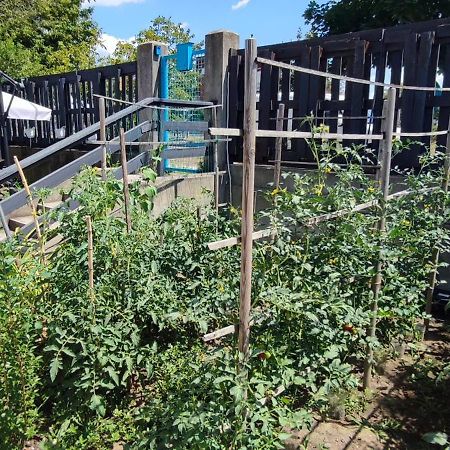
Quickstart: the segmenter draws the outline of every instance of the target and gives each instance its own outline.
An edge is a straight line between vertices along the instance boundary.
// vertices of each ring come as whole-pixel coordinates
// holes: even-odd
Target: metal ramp
[[[161,130],[207,132],[209,124],[205,122],[142,121],[125,132],[126,143],[135,143],[142,151],[127,161],[128,173],[132,174],[149,163],[153,145],[144,138],[157,130],[161,136]],[[23,189],[0,201],[0,240],[10,237],[16,231],[27,234],[34,230],[34,220]],[[99,146],[31,184],[30,188],[32,192],[44,188],[52,189],[60,187],[66,187],[70,185],[70,180],[86,166],[94,166],[101,162],[103,147]],[[147,98],[120,111],[106,118],[105,125],[110,125],[118,122],[148,107],[196,108],[212,106],[212,102],[160,99],[162,98]],[[21,168],[26,168],[38,163],[51,156],[91,137],[96,136],[100,129],[100,121],[74,134],[59,142],[28,157],[21,160]],[[203,144],[194,147],[190,146],[177,146],[170,144],[164,147],[162,157],[168,159],[176,159],[190,157],[204,157],[207,151],[207,146]],[[62,198],[60,194],[52,193],[44,204],[44,208],[49,211],[58,207],[68,199]],[[18,173],[16,166],[12,165],[0,170],[0,185],[16,177]],[[106,148],[107,153],[112,154],[120,151],[119,136],[108,141]],[[112,168],[113,175],[118,179],[122,179],[122,168]],[[144,140],[142,144],[137,143]]]

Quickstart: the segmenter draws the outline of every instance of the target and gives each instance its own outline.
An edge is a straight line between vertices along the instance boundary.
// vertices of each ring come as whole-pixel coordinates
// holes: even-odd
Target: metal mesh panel
[[[202,100],[202,92],[203,80],[205,69],[205,53],[198,53],[193,56],[193,70],[184,72],[178,71],[176,67],[176,60],[171,58],[168,62],[169,84],[169,90],[168,95],[170,99],[193,100]],[[205,139],[204,133],[200,132],[188,131],[190,132],[170,131],[169,136],[170,147],[176,147],[182,153],[184,148],[201,147],[206,145],[200,142]],[[203,171],[207,171],[209,167],[209,161],[208,150],[205,157],[193,157],[170,160],[167,167],[168,171],[184,170]],[[169,113],[169,120],[186,122],[193,121],[201,121],[205,120],[205,115],[204,110],[180,110],[172,109]]]

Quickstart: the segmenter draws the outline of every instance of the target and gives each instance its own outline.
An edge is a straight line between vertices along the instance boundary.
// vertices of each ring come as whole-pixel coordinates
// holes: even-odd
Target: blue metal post
[[[161,99],[169,99],[169,57],[164,55],[161,59]],[[162,121],[166,123],[169,119],[169,110],[165,108],[162,112]],[[169,132],[165,130],[162,134],[161,139],[162,142],[169,142]],[[163,168],[165,172],[170,168],[170,163],[168,159],[163,159]],[[168,147],[164,146],[164,150]]]

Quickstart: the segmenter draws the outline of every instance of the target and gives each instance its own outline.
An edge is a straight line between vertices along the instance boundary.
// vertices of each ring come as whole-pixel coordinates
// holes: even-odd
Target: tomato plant
[[[424,317],[424,297],[433,246],[448,250],[450,240],[445,224],[450,215],[448,196],[440,190],[423,191],[441,182],[440,154],[423,159],[421,171],[401,173],[401,187],[410,189],[412,194],[388,202],[386,231],[381,235],[375,230],[380,210],[374,207],[310,225],[309,219],[381,198],[375,179],[362,170],[362,163],[373,157],[359,148],[343,148],[327,141],[320,147],[312,145],[319,169],[288,175],[281,189],[268,188],[267,199],[271,206],[256,216],[258,226],[270,225],[277,231],[271,239],[255,241],[252,303],[251,357],[242,371],[233,336],[224,338],[219,343],[205,344],[200,340],[203,333],[238,322],[240,269],[240,250],[237,246],[210,252],[207,243],[240,234],[240,214],[234,207],[217,215],[212,207],[204,207],[200,216],[194,201],[179,198],[159,218],[152,215],[155,173],[146,168],[147,186],[131,186],[132,231],[127,233],[122,211],[123,202],[121,182],[112,178],[102,181],[96,170],[86,168],[74,182],[69,197],[80,204],[76,212],[63,208],[51,214],[61,223],[57,230],[47,228],[44,232],[47,241],[59,233],[62,241],[44,261],[39,257],[32,240],[14,239],[0,245],[2,271],[0,277],[0,336],[2,413],[0,417],[0,438],[11,448],[20,446],[23,439],[41,435],[47,449],[109,449],[116,441],[126,441],[131,448],[259,448],[282,448],[290,430],[310,424],[313,410],[324,406],[332,397],[357,387],[368,344],[380,350],[397,341],[417,338],[416,324]],[[383,264],[383,284],[379,301],[377,339],[368,340],[366,330],[370,323],[372,293],[370,286],[380,245]],[[89,290],[86,215],[92,217],[94,246],[94,292]]]

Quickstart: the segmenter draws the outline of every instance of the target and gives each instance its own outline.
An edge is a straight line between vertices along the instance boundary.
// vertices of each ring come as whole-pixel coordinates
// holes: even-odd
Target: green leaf
[[[119,386],[119,377],[117,373],[112,366],[108,366],[106,369],[106,370],[110,376],[117,386]]]
[[[324,353],[324,357],[327,359],[334,359],[338,357],[339,355],[338,347],[333,345]]]
[[[58,372],[62,367],[62,363],[58,357],[53,359],[50,365],[50,378],[52,382],[54,382],[56,378]]]
[[[97,412],[100,416],[104,416],[106,411],[105,408],[104,403],[104,399],[100,396],[96,394],[93,394],[91,398],[90,405],[90,409],[91,409]]]
[[[422,438],[425,442],[442,446],[444,446],[448,444],[448,436],[446,433],[442,432],[430,432],[423,435]]]
[[[290,438],[291,436],[292,438],[292,434],[283,432],[282,432],[278,434],[278,439],[279,437],[280,441],[284,441]]]

